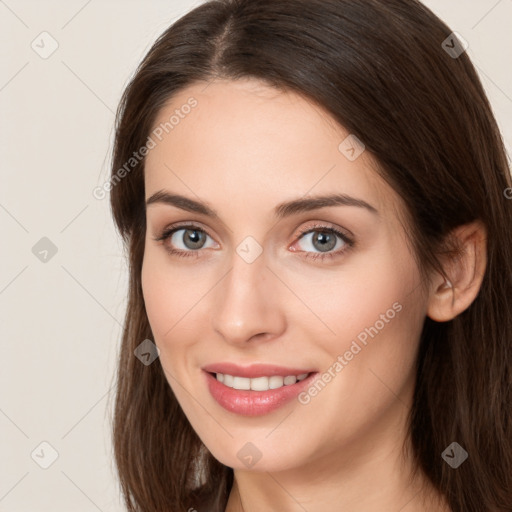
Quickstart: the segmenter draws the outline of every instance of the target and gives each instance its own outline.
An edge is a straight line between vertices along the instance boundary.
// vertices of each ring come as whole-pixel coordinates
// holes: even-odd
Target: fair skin
[[[404,208],[399,196],[374,172],[368,150],[352,162],[337,147],[350,134],[332,121],[327,113],[294,93],[282,93],[250,79],[196,84],[176,95],[160,112],[155,127],[164,122],[192,96],[199,102],[148,154],[145,167],[145,199],[162,190],[205,203],[218,213],[218,219],[160,202],[147,206],[147,226],[142,281],[146,310],[167,380],[194,430],[217,460],[234,469],[235,482],[225,511],[390,512],[449,511],[422,479],[409,482],[410,461],[401,459],[407,414],[412,402],[419,337],[425,316],[446,322],[467,308],[477,295],[485,267],[484,228],[478,222],[456,232],[467,248],[462,259],[448,267],[452,287],[444,287],[444,277],[435,274],[426,292],[397,215]],[[255,417],[240,416],[221,407],[208,392],[201,367],[208,363],[230,361],[245,365],[260,362],[326,371],[364,329],[373,326],[396,302],[402,307],[349,363],[306,405],[295,400],[270,413]],[[357,206],[331,206],[278,218],[272,210],[282,201],[340,192],[370,203],[379,214]],[[314,242],[315,224],[353,234],[355,246],[341,253],[347,242],[332,233],[335,257],[315,260],[305,255],[323,255],[321,245]],[[183,228],[165,241],[155,241],[165,228],[181,222],[192,223],[205,232],[203,246],[195,249]],[[248,235],[255,239],[263,252],[250,264],[235,250]],[[249,469],[236,454],[249,441],[263,456]],[[168,254],[170,247],[190,254],[189,258]],[[301,230],[314,230],[301,238]]]

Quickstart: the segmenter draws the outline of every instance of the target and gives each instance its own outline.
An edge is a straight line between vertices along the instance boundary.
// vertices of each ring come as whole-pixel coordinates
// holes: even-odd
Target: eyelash
[[[333,227],[327,226],[320,224],[316,224],[300,231],[298,239],[311,232],[322,232],[333,233],[342,239],[346,246],[333,252],[320,253],[315,253],[304,251],[299,251],[305,253],[304,259],[321,260],[331,259],[340,256],[350,250],[355,246],[355,242],[345,234]],[[155,241],[164,241],[169,238],[177,231],[187,229],[202,232],[211,237],[205,230],[194,224],[185,224],[181,225],[175,225],[165,229],[160,236],[154,238]],[[200,250],[191,250],[185,251],[173,249],[165,246],[165,249],[169,254],[181,257],[199,257]]]

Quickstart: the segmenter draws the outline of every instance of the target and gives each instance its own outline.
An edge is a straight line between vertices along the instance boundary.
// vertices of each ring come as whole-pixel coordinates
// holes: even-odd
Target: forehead
[[[397,206],[398,198],[392,189],[374,172],[375,161],[366,150],[355,160],[350,160],[345,153],[352,140],[352,135],[332,118],[324,109],[292,91],[280,91],[252,78],[234,81],[220,81],[196,83],[174,95],[159,112],[152,127],[152,137],[156,145],[147,155],[145,165],[146,197],[161,189],[188,191],[220,203],[228,194],[234,205],[238,200],[241,206],[260,197],[259,205],[263,207],[262,196],[268,199],[270,206],[288,198],[327,192],[340,192],[362,197],[380,210]]]

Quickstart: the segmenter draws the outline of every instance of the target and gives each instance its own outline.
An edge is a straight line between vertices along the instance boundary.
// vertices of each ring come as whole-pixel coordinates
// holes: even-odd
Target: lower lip
[[[309,386],[318,372],[311,373],[307,378],[292,385],[286,385],[276,389],[271,389],[266,391],[238,390],[227,386],[217,380],[215,376],[207,372],[203,372],[205,373],[209,390],[214,399],[225,409],[234,413],[246,416],[257,416],[269,413],[279,408],[294,399],[305,388]]]

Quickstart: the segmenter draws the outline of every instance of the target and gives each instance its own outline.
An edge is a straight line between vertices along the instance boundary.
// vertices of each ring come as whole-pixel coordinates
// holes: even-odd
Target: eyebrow
[[[338,206],[350,206],[363,208],[375,215],[379,216],[378,210],[370,204],[363,200],[344,194],[334,194],[295,199],[281,203],[274,208],[274,215],[280,219],[301,213],[327,207]],[[218,213],[212,208],[206,204],[178,194],[171,194],[161,189],[146,200],[146,207],[152,204],[164,204],[176,207],[187,211],[204,215],[215,219],[219,219]]]

